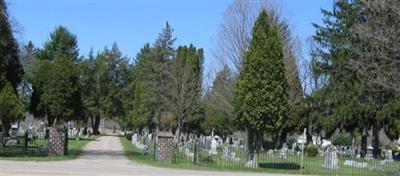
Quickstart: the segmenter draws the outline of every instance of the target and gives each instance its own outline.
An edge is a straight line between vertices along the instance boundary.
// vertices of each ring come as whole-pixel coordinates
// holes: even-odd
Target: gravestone
[[[291,149],[290,149],[289,153],[290,155],[294,155],[296,150],[297,144],[298,143],[292,143]]]
[[[331,170],[335,170],[339,169],[339,164],[337,152],[336,148],[334,146],[332,149],[329,147],[328,147],[325,153],[325,157],[324,162],[322,167]]]
[[[270,148],[267,152],[267,156],[268,156],[272,157],[274,153],[275,152],[271,149]]]
[[[392,150],[388,149],[390,150],[387,150],[386,155],[386,160],[390,162],[393,162],[393,154]]]
[[[135,132],[132,136],[131,141],[132,144],[137,144],[138,140],[137,132],[136,134]]]
[[[282,159],[286,159],[287,158],[288,150],[287,145],[288,144],[284,143],[280,151],[280,158]]]
[[[352,160],[346,160],[344,163],[345,166],[353,167],[358,168],[366,168],[368,167],[368,163],[364,162],[360,162]]]
[[[365,158],[367,161],[374,160],[373,155],[373,147],[369,146],[368,148],[367,146],[367,153],[365,157]]]
[[[157,157],[156,157],[158,161],[169,162],[171,162],[172,157],[171,156],[172,152],[174,148],[174,136],[171,134],[159,134],[157,137]]]
[[[222,159],[228,159],[229,157],[229,150],[228,146],[224,146],[222,154]]]
[[[390,163],[393,163],[394,162],[393,158],[393,154],[392,150],[388,149],[385,154],[386,154],[385,159],[381,161],[381,163],[382,165]]]
[[[213,155],[217,155],[217,142],[214,137],[213,140],[211,142],[211,148],[209,152],[209,154]]]
[[[55,128],[53,127],[49,129],[49,136],[48,151],[48,155],[51,156],[61,156],[66,154],[67,152],[68,138],[68,134],[66,130],[61,128]]]

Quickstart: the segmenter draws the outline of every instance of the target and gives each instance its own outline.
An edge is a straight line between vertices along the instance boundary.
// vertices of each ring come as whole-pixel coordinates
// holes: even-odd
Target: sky
[[[175,38],[177,37],[176,46],[192,44],[200,48],[204,48],[205,56],[205,70],[216,62],[212,55],[215,39],[222,21],[224,11],[234,2],[229,0],[125,0],[6,0],[10,17],[16,25],[16,37],[22,43],[33,42],[36,47],[40,47],[49,39],[49,35],[57,26],[62,25],[66,27],[77,36],[81,55],[86,56],[92,47],[95,53],[102,50],[105,46],[110,47],[115,41],[123,54],[131,58],[135,57],[138,51],[147,43],[153,43],[167,21],[173,26]],[[303,44],[303,56],[307,57],[306,39],[315,33],[315,28],[310,24],[315,23],[321,24],[322,19],[321,9],[332,9],[333,0],[277,0],[283,13],[289,21],[293,34],[298,37]]]

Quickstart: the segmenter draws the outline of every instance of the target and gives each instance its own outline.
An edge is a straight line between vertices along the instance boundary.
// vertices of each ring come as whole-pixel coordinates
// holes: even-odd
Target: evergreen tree
[[[177,52],[176,58],[174,61],[172,84],[172,99],[173,109],[175,113],[177,121],[177,131],[176,135],[180,137],[184,125],[189,125],[199,119],[194,118],[190,119],[188,118],[195,116],[196,118],[195,110],[199,109],[200,104],[202,77],[202,66],[204,58],[203,49],[197,49],[192,45],[188,46],[182,46],[178,47]]]
[[[222,70],[218,72],[212,86],[211,91],[206,94],[204,102],[206,111],[206,115],[205,120],[203,127],[209,134],[213,132],[222,136],[226,136],[231,133],[235,131],[235,126],[233,123],[232,113],[227,105],[233,103],[233,95],[231,91],[230,91],[234,85],[234,78],[231,72],[227,66],[224,66]],[[220,101],[228,101],[227,103]]]
[[[14,38],[11,23],[10,25],[6,4],[4,0],[0,0],[0,90],[9,82],[16,92],[19,84],[22,80],[23,74],[24,74],[23,67],[20,60],[19,56],[18,41]]]
[[[138,129],[140,132],[142,128],[151,123],[151,114],[152,116],[151,107],[152,99],[151,92],[149,88],[150,86],[150,82],[148,78],[150,70],[149,67],[149,57],[151,54],[151,49],[149,45],[150,44],[146,44],[140,51],[137,56],[135,61],[136,61],[131,72],[129,88],[127,93],[128,93],[130,100],[127,104],[128,106],[127,120],[126,118],[127,123],[126,125],[130,128]]]
[[[69,120],[78,120],[82,112],[81,92],[79,82],[78,55],[78,49],[76,36],[69,32],[65,27],[59,26],[50,35],[50,40],[44,44],[44,48],[39,50],[37,56],[39,59],[39,65],[33,79],[31,105],[30,109],[36,117],[46,117],[49,126]]]
[[[148,79],[151,80],[150,83],[151,97],[152,95],[151,102],[152,121],[151,128],[158,128],[163,117],[168,117],[171,111],[172,111],[172,107],[170,101],[172,100],[171,89],[172,91],[173,62],[175,54],[174,43],[177,39],[173,37],[173,30],[167,21],[165,27],[159,35],[154,44],[149,54],[150,70]]]
[[[30,99],[32,95],[33,89],[32,91],[32,86],[34,78],[34,76],[37,70],[38,64],[38,60],[36,56],[37,50],[34,46],[32,42],[31,41],[26,45],[25,45],[22,51],[21,57],[22,59],[22,63],[24,70],[25,73],[23,77],[19,91],[20,91],[20,98],[24,104],[26,110],[29,110],[30,103]]]
[[[125,116],[126,112],[124,108],[124,98],[123,91],[127,85],[129,70],[128,58],[123,56],[115,42],[111,49],[106,48],[96,57],[97,65],[98,69],[96,74],[98,75],[97,85],[99,89],[99,116],[105,118],[117,120]]]
[[[10,83],[6,83],[6,84],[3,88],[0,93],[0,118],[2,125],[3,133],[8,136],[8,132],[10,125],[10,123],[23,119],[24,115],[24,110],[23,105],[18,98]]]
[[[253,35],[249,50],[245,55],[243,66],[238,79],[234,102],[235,108],[236,123],[246,129],[248,133],[248,145],[251,159],[255,149],[259,152],[262,140],[265,132],[272,134],[277,133],[282,128],[283,122],[288,118],[289,105],[288,84],[285,75],[285,67],[283,57],[282,39],[279,34],[278,28],[271,22],[266,11],[262,11],[256,21],[253,31]]]
[[[314,120],[320,128],[324,130],[328,137],[338,128],[362,135],[362,155],[366,154],[367,131],[377,122],[375,118],[379,107],[382,103],[371,90],[377,89],[372,89],[367,86],[368,79],[365,78],[361,72],[351,69],[350,64],[350,60],[360,58],[354,51],[354,47],[363,46],[358,39],[353,34],[353,28],[357,21],[363,19],[361,5],[358,1],[351,2],[344,0],[336,1],[332,12],[324,10],[322,10],[325,17],[324,22],[324,26],[314,25],[317,29],[316,34],[313,36],[319,47],[313,49],[312,54],[313,58],[313,71],[318,80],[328,78],[327,83],[319,90],[311,95],[313,100],[319,102],[319,107],[314,107],[310,111]],[[374,148],[379,148],[375,145]]]
[[[92,49],[87,58],[80,62],[80,82],[82,97],[84,122],[90,121],[93,129],[93,133],[98,134],[98,128],[100,120],[99,113],[100,104],[99,99],[100,96],[99,91],[97,76],[97,68],[96,59],[94,55]]]

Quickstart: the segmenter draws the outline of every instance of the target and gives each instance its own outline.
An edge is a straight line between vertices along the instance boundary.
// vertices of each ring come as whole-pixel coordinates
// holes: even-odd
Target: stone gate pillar
[[[157,160],[160,161],[166,162],[170,162],[172,161],[172,157],[171,156],[175,145],[174,144],[174,136],[171,134],[159,134],[157,137]]]
[[[63,128],[58,128],[53,127],[49,128],[48,150],[48,155],[51,156],[61,156],[66,154],[68,142],[68,136],[65,129]]]

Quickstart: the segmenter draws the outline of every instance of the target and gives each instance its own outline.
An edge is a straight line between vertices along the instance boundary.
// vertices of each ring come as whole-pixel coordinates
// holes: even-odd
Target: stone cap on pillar
[[[67,128],[61,127],[49,127],[48,129],[52,131],[64,132],[66,129]]]
[[[157,133],[158,138],[174,138],[174,135],[170,132],[161,132]]]

